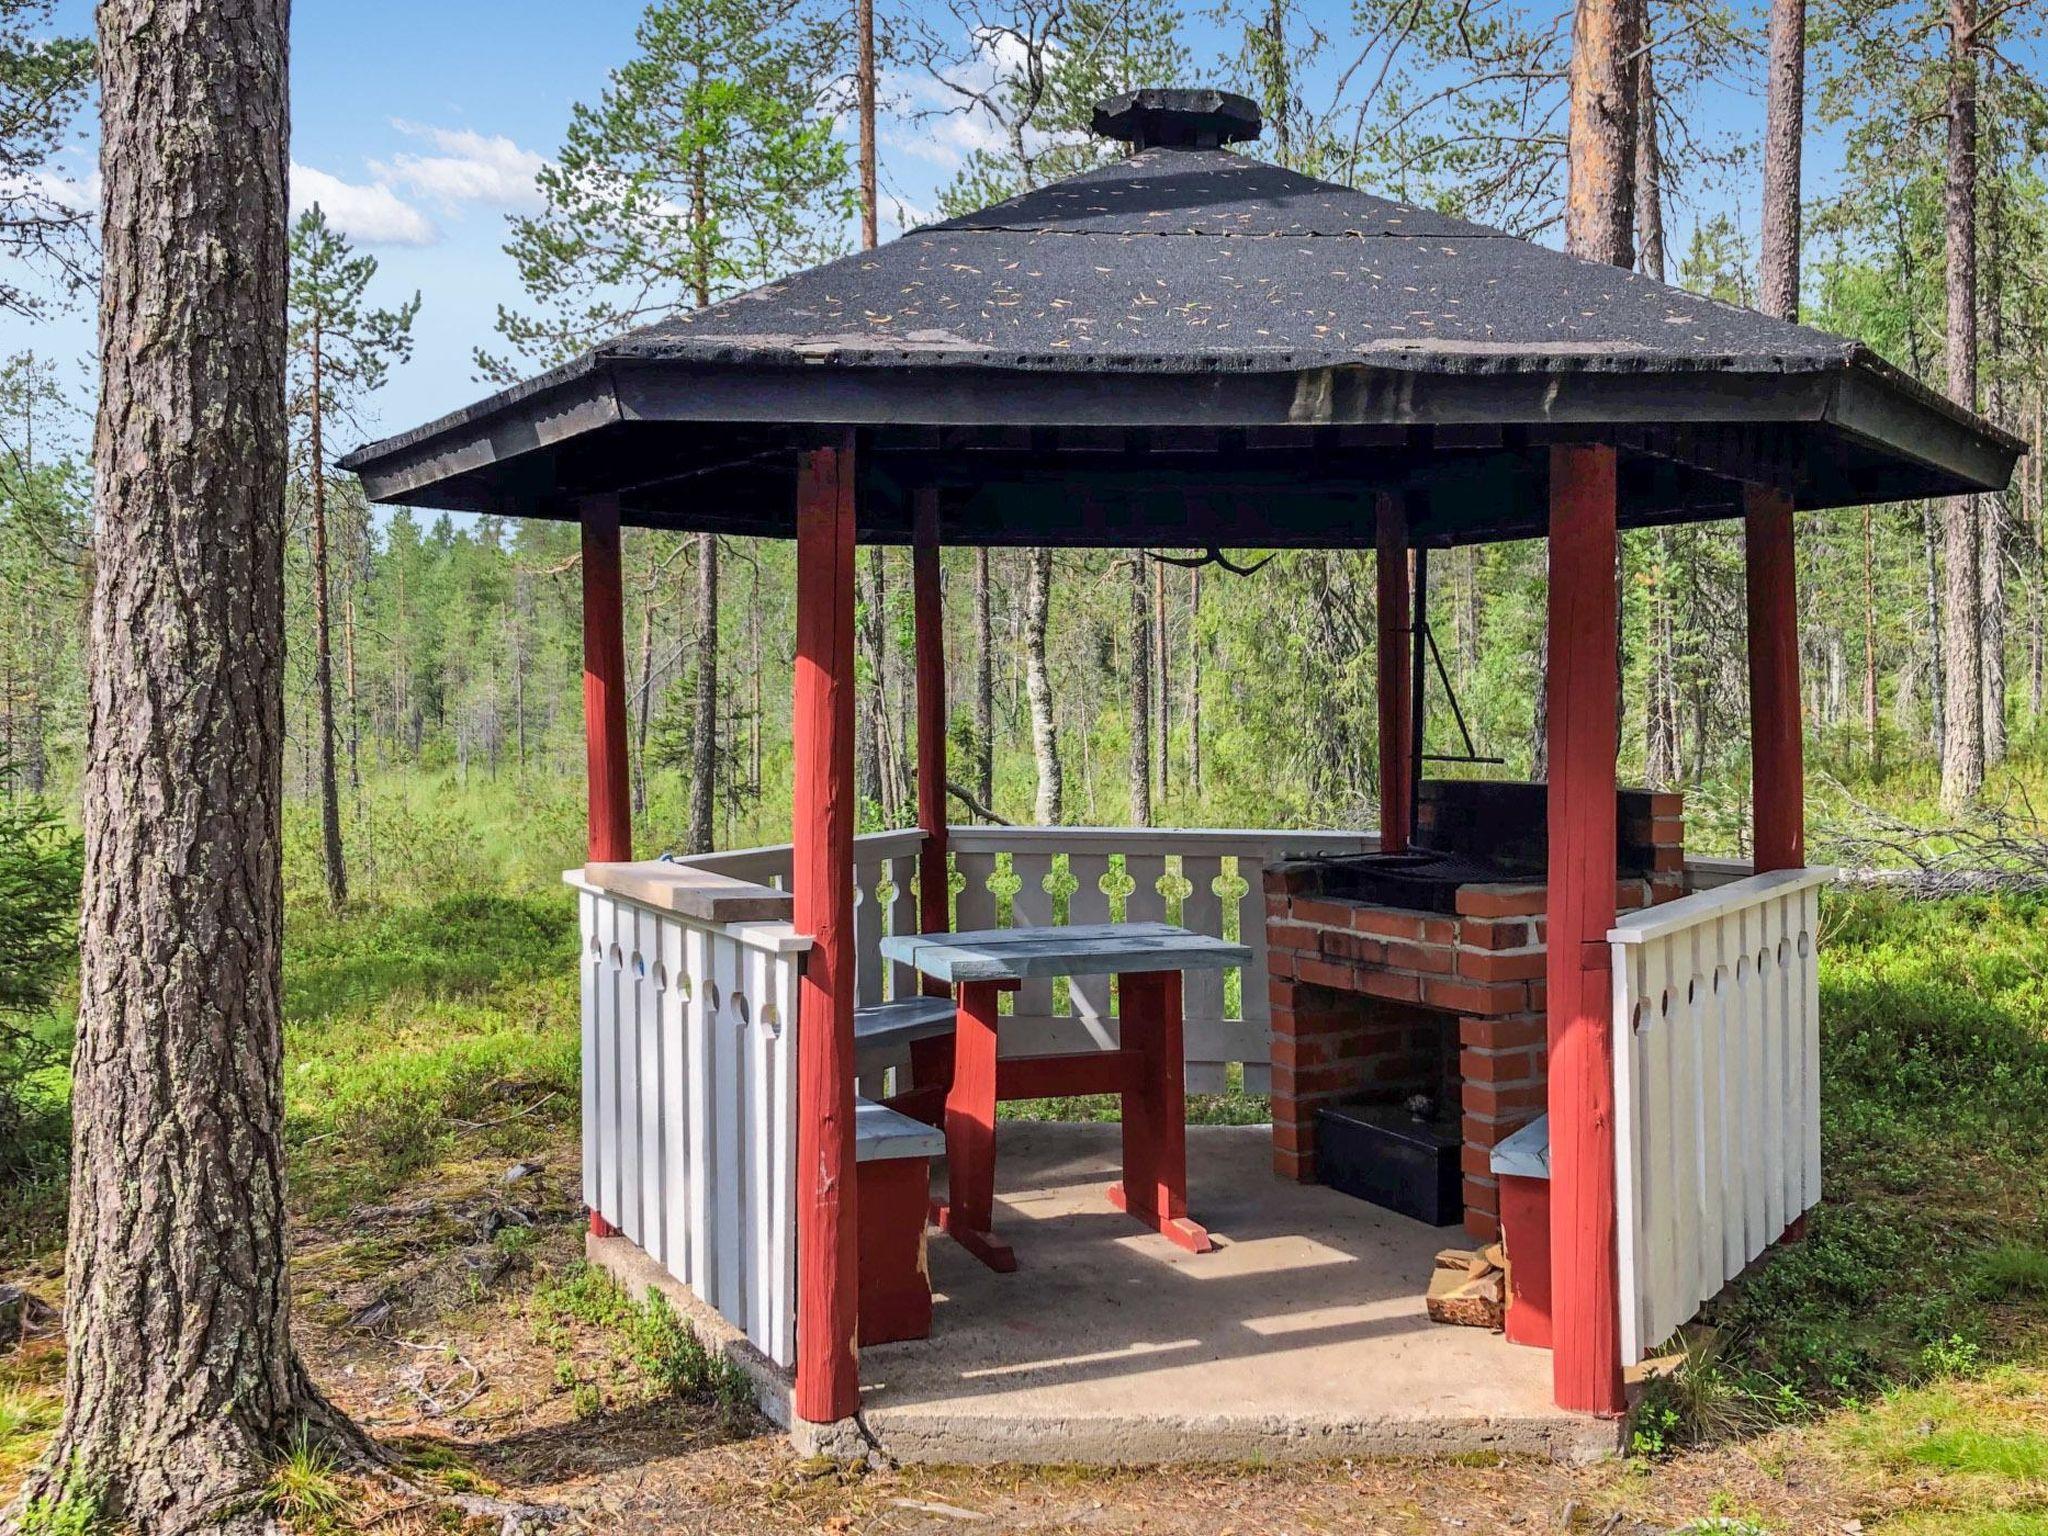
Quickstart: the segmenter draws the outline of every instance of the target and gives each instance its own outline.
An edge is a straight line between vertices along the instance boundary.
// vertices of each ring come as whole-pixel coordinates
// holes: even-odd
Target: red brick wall
[[[1455,1018],[1467,1232],[1482,1240],[1498,1235],[1498,1193],[1488,1161],[1492,1147],[1546,1108],[1544,890],[1542,885],[1469,885],[1459,889],[1454,917],[1313,897],[1317,873],[1310,863],[1272,866],[1265,874],[1273,1038],[1272,1097],[1276,1170],[1286,1178],[1315,1181],[1315,1111],[1327,1103],[1364,1096],[1397,1100],[1418,1089],[1436,1092],[1443,1030]],[[1617,882],[1617,908],[1632,910],[1683,895],[1682,801],[1676,794],[1658,794],[1652,801],[1655,870],[1648,878]]]

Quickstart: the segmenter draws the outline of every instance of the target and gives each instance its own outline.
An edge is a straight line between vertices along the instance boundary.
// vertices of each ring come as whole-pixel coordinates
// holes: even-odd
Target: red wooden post
[[[947,714],[939,549],[938,494],[936,488],[921,488],[913,493],[913,586],[918,819],[924,837],[919,860],[919,920],[921,932],[944,932],[950,928],[947,822]],[[943,996],[949,991],[945,984],[928,977],[922,980],[926,994]]]
[[[1755,870],[1759,872],[1803,867],[1803,751],[1800,695],[1793,514],[1790,498],[1773,487],[1745,486],[1745,555],[1747,590]]]
[[[853,1046],[854,954],[852,863],[854,827],[854,617],[855,467],[852,434],[846,433],[834,445],[806,451],[799,456],[797,523],[797,638],[794,689],[793,924],[814,940],[803,966],[799,992],[797,1168],[798,1172],[796,1417],[817,1424],[853,1416],[859,1405],[857,1344],[858,1272]]]
[[[1122,1047],[1127,1063],[1121,1101],[1123,1178],[1108,1191],[1110,1202],[1188,1251],[1201,1254],[1213,1248],[1206,1229],[1187,1216],[1184,1051],[1182,1005],[1183,979],[1179,971],[1121,973],[1117,980]]]
[[[579,506],[581,526],[584,665],[583,691],[587,770],[587,859],[592,862],[629,861],[632,857],[625,696],[620,523],[618,497],[604,494],[584,499]],[[616,1229],[596,1210],[589,1212],[589,1231],[599,1238],[612,1236]]]
[[[961,984],[953,1069],[945,1110],[949,1203],[938,1212],[940,1227],[990,1268],[1003,1273],[1015,1271],[1017,1261],[1009,1244],[992,1234],[995,1139],[994,1113],[998,1095],[998,993],[1016,983],[969,982]]]
[[[1625,1409],[1619,1333],[1611,966],[1607,934],[1616,917],[1617,454],[1610,446],[1571,445],[1552,448],[1548,607],[1548,947],[1546,964],[1551,1158],[1554,1396],[1560,1408],[1615,1416]]]
[[[1377,496],[1377,691],[1382,851],[1399,852],[1407,848],[1412,817],[1412,762],[1409,639],[1411,628],[1406,515],[1401,495],[1384,491]]]
[[[625,695],[625,668],[622,619],[621,535],[618,497],[604,494],[580,502],[584,657],[584,713],[587,765],[587,858],[593,862],[626,861],[632,859]]]

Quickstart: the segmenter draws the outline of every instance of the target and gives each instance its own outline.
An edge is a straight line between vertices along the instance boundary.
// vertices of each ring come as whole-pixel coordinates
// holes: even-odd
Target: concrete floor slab
[[[1273,1174],[1266,1127],[1189,1128],[1190,1214],[1210,1229],[1216,1251],[1192,1256],[1113,1210],[1102,1195],[1121,1162],[1117,1126],[1005,1123],[999,1129],[996,1230],[1015,1245],[1020,1269],[998,1276],[936,1232],[929,1243],[936,1312],[931,1338],[862,1350],[863,1416],[882,1448],[901,1460],[952,1462],[1121,1463],[1500,1451],[1577,1459],[1615,1449],[1617,1426],[1560,1411],[1550,1403],[1550,1356],[1485,1331],[1431,1324],[1422,1303],[1436,1249],[1465,1244],[1460,1228],[1434,1229],[1322,1187],[1296,1185]]]

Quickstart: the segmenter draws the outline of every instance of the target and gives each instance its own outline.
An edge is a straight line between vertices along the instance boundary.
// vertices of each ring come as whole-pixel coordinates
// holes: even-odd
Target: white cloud
[[[36,198],[69,212],[97,214],[102,186],[102,177],[96,169],[84,181],[76,181],[48,170],[36,169],[8,188],[8,195],[20,194]]]
[[[291,204],[294,215],[317,202],[335,228],[347,237],[373,244],[424,246],[436,243],[442,236],[432,220],[382,182],[364,185],[346,182],[328,173],[294,162],[290,169]]]
[[[507,212],[532,212],[542,205],[534,179],[547,163],[540,154],[522,148],[505,135],[487,135],[468,129],[446,129],[393,118],[392,126],[403,134],[430,144],[437,153],[424,155],[401,151],[387,161],[370,161],[370,169],[384,184],[404,187],[450,212],[463,204],[479,204]]]

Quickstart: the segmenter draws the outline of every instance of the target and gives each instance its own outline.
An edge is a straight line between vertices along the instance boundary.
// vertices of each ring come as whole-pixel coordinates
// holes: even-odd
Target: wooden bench
[[[946,1090],[951,1080],[952,1040],[956,1030],[956,1005],[951,996],[917,996],[854,1010],[854,1035],[856,1056],[878,1057],[887,1052],[900,1064],[902,1050],[909,1049],[912,1087],[904,1088],[900,1071],[897,1082],[899,1091],[888,1101],[889,1107],[935,1127],[942,1122]]]
[[[932,1307],[925,1239],[929,1202],[929,1160],[945,1150],[941,1131],[877,1102],[862,1098],[855,1101],[858,1222],[859,1340],[863,1345],[924,1338],[930,1334]]]
[[[1509,1292],[1505,1331],[1509,1341],[1540,1348],[1552,1347],[1550,1232],[1550,1154],[1548,1116],[1543,1115],[1516,1131],[1493,1149],[1488,1162],[1499,1183],[1499,1210],[1503,1240],[1509,1263]]]

